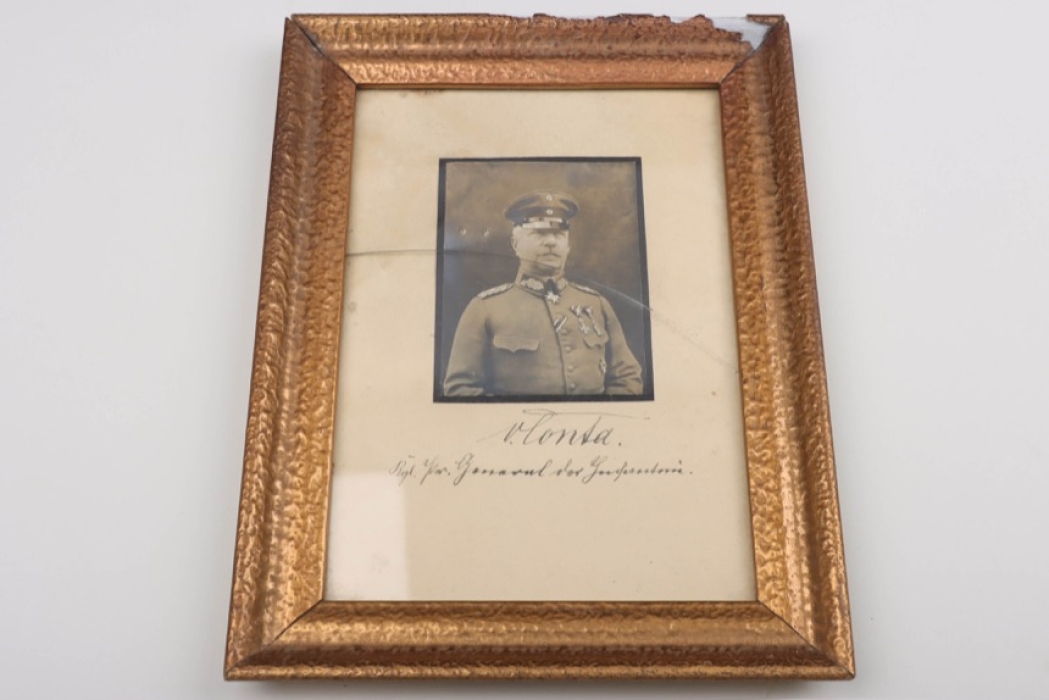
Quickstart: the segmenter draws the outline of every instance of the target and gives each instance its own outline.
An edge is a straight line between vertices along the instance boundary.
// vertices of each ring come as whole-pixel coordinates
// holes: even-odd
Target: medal
[[[594,331],[597,336],[601,336],[602,332],[598,324],[594,318],[593,312],[591,306],[587,306],[583,308],[586,315],[590,320],[593,327]]]
[[[592,331],[586,322],[584,308],[578,305],[574,305],[570,307],[570,309],[577,319],[580,331],[585,335],[587,335]]]

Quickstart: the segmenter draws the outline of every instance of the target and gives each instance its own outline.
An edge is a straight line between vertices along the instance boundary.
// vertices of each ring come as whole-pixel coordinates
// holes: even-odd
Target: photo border
[[[449,157],[440,159],[437,216],[437,239],[436,296],[434,347],[434,375],[433,402],[442,404],[473,403],[630,402],[654,400],[654,384],[649,297],[647,247],[641,158],[634,156],[528,156],[524,157]],[[504,162],[633,163],[636,182],[636,206],[638,221],[638,262],[640,270],[640,298],[635,300],[644,310],[642,315],[644,362],[640,363],[644,379],[645,390],[638,394],[596,394],[592,395],[560,394],[450,396],[444,395],[440,369],[445,326],[442,322],[442,306],[444,290],[445,222],[447,164],[465,162]],[[597,290],[603,293],[603,287]]]
[[[853,648],[789,31],[782,16],[749,16],[757,46],[701,17],[676,23],[666,18],[630,16],[579,20],[462,15],[294,16],[285,27],[225,665],[225,678],[851,678],[854,674]],[[323,600],[335,406],[348,229],[355,95],[358,88],[453,88],[457,87],[520,89],[710,88],[719,90],[757,599],[751,602],[607,603],[356,602]]]

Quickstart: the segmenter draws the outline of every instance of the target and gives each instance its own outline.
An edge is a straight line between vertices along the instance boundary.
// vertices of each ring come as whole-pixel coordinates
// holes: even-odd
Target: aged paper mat
[[[714,90],[586,91],[363,91],[358,92],[349,248],[338,393],[326,598],[337,600],[749,600],[755,596],[731,281],[718,95]],[[433,402],[438,176],[439,158],[639,157],[642,163],[655,400],[636,402],[450,404]]]

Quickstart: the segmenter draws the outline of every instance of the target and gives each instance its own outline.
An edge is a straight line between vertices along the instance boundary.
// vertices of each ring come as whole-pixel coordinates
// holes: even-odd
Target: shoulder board
[[[499,294],[508,290],[513,287],[513,283],[508,283],[491,288],[482,292],[477,295],[478,298],[483,299]]]
[[[584,292],[592,294],[596,296],[601,296],[599,292],[589,287],[573,282],[569,283],[574,287]]]

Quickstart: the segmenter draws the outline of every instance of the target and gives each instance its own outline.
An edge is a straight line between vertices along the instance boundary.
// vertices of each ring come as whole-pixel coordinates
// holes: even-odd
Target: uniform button
[[[566,352],[572,352],[573,348],[574,347],[570,345],[566,345],[564,349],[565,349]]]
[[[574,371],[575,368],[574,365],[570,365],[566,368],[569,372]]]
[[[570,383],[569,385],[569,389],[573,390],[576,389],[576,384],[574,383]]]

